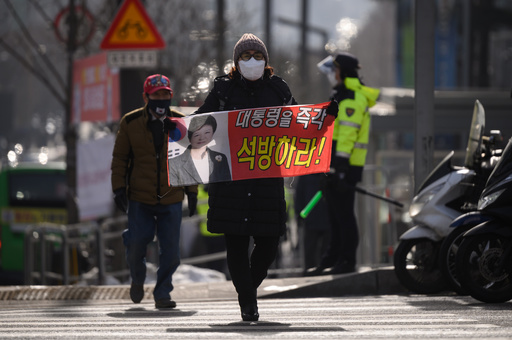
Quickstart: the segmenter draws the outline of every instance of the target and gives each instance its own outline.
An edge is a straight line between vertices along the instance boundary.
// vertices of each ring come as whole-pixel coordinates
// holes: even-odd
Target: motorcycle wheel
[[[459,295],[467,295],[469,294],[468,290],[463,288],[460,283],[456,273],[456,258],[462,239],[463,234],[473,226],[467,225],[455,228],[442,242],[439,252],[439,268],[450,288]]]
[[[426,238],[410,239],[400,241],[400,242],[394,254],[394,267],[395,273],[400,283],[410,291],[421,294],[429,294],[441,292],[447,288],[447,285],[442,274],[439,269],[438,264],[438,253],[440,242],[435,242]]]
[[[468,237],[464,237],[459,249],[456,260],[456,272],[462,287],[468,290],[469,294],[474,298],[480,301],[490,303],[498,303],[505,302],[512,299],[512,263],[511,259],[502,259],[506,251],[505,247],[511,243],[507,238],[493,234],[481,234]],[[498,267],[501,260],[504,266]]]

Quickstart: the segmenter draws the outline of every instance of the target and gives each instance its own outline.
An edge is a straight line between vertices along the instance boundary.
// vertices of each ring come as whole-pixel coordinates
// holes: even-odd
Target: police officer
[[[329,57],[318,64],[319,69],[326,73],[333,86],[333,93],[332,98],[339,103],[338,115],[336,119],[333,135],[333,153],[331,159],[331,171],[328,175],[324,191],[328,205],[331,233],[330,244],[319,265],[306,271],[306,276],[315,275],[349,273],[356,271],[356,252],[359,241],[358,228],[354,210],[355,196],[354,186],[362,179],[362,174],[365,163],[369,138],[370,118],[368,108],[374,106],[380,91],[363,85],[358,74],[360,67],[358,59],[349,53],[339,53],[335,58]]]

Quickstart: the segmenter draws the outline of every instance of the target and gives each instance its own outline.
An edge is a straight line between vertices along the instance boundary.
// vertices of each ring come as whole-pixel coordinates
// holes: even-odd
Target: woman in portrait
[[[214,136],[217,126],[216,119],[211,115],[200,115],[192,117],[188,129],[188,137],[190,144],[182,154],[170,160],[170,181],[172,186],[179,186],[191,184],[201,184],[215,182],[227,181],[231,180],[231,173],[226,155],[220,152],[215,151],[208,147]]]

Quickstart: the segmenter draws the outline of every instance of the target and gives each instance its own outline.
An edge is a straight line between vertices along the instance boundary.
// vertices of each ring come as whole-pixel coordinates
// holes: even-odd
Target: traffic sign
[[[95,21],[93,16],[87,9],[80,6],[75,6],[75,11],[77,18],[78,27],[77,31],[76,42],[77,45],[82,45],[90,41],[94,33],[95,29]],[[70,7],[68,6],[61,10],[57,15],[54,22],[54,28],[57,38],[61,41],[66,43],[68,42],[69,24],[69,17]]]
[[[107,58],[108,66],[111,68],[153,68],[157,66],[157,51],[153,50],[137,50],[135,51],[109,51]]]
[[[165,43],[160,34],[139,0],[125,0],[121,6],[113,22],[100,45],[101,49],[109,50],[110,49],[164,49]]]

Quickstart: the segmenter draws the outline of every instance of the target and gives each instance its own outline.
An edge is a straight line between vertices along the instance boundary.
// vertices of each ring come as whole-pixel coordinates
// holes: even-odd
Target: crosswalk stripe
[[[65,339],[71,338],[110,339],[135,338],[139,339],[162,338],[197,339],[205,338],[237,339],[251,335],[257,338],[301,339],[322,338],[370,339],[405,337],[412,338],[444,338],[473,339],[506,338],[512,333],[512,327],[507,327],[479,318],[478,307],[468,308],[470,298],[384,296],[380,297],[287,299],[260,299],[258,303],[260,312],[260,321],[252,323],[242,322],[236,300],[214,301],[178,301],[178,307],[173,310],[157,310],[149,300],[137,305],[124,301],[104,303],[99,302],[91,303],[72,302],[0,304],[0,339],[38,338]],[[496,314],[496,322],[510,323],[512,313],[510,309]],[[434,300],[444,308],[432,309],[430,299]]]

